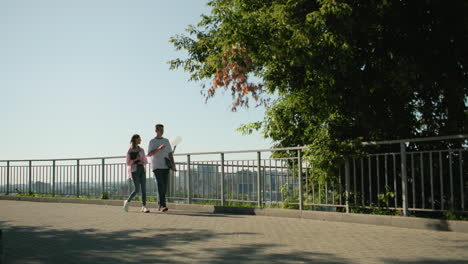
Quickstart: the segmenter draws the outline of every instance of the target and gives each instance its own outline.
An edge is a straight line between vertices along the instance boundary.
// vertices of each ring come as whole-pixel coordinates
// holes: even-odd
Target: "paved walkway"
[[[410,263],[414,264],[433,263],[468,263],[468,233],[463,233],[430,231],[358,224],[319,221],[303,219],[259,216],[205,214],[171,210],[167,214],[152,212],[148,214],[139,213],[133,206],[127,214],[118,206],[48,203],[0,200],[0,227],[3,231],[4,263],[133,263],[137,264],[148,263],[324,263]]]

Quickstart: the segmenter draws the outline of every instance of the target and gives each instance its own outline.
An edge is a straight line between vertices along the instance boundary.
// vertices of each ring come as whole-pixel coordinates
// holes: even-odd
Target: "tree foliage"
[[[312,145],[311,157],[325,175],[336,159],[353,151],[348,143],[358,140],[378,140],[466,133],[467,120],[468,54],[468,2],[463,0],[446,1],[438,0],[314,0],[214,0],[207,3],[212,7],[211,15],[203,15],[199,25],[187,27],[188,35],[177,35],[171,39],[176,49],[188,51],[188,58],[171,60],[171,68],[181,67],[191,74],[191,80],[201,81],[210,80],[213,85],[203,86],[206,98],[214,96],[219,88],[230,90],[233,96],[233,111],[254,101],[258,104],[266,104],[268,108],[265,119],[240,129],[247,133],[255,129],[262,129],[265,136],[273,139],[277,147]],[[249,81],[253,75],[262,81],[259,85]],[[267,101],[270,94],[278,95],[274,101]]]

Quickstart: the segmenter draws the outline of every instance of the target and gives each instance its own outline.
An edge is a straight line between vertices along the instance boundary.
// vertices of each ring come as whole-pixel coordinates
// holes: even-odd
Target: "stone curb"
[[[50,197],[40,197],[18,196],[0,195],[0,200],[30,201],[35,202],[43,202],[66,203],[91,204],[102,205],[119,206],[123,205],[124,200],[114,200],[88,199],[72,198]],[[210,205],[184,204],[168,203],[168,208],[173,209],[190,211],[195,212],[210,213],[214,213],[214,206]],[[147,202],[147,205],[150,210],[155,208],[158,206],[157,202]],[[131,201],[129,206],[136,207],[141,207],[141,201]]]
[[[264,208],[231,207],[223,206],[171,203],[167,206],[171,209],[183,210],[192,212],[211,213],[253,215],[281,217],[299,218],[326,221],[342,222],[364,224],[387,226],[405,228],[438,231],[444,231],[468,233],[468,221],[460,221],[437,219],[432,219],[409,217],[394,216],[372,215],[360,214],[312,211],[305,211],[282,209]],[[68,198],[36,197],[0,195],[0,200],[10,200],[25,201],[44,202],[67,203],[93,204],[117,206],[122,206],[123,200],[108,200]],[[157,207],[157,203],[153,202],[146,203],[150,209]],[[133,207],[138,207],[142,205],[137,201],[133,201],[129,204]]]

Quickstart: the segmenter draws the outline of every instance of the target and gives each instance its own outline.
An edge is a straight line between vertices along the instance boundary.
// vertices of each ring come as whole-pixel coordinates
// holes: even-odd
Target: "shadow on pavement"
[[[427,224],[427,227],[433,230],[444,231],[451,231],[448,221],[441,219],[440,219],[435,223]]]
[[[332,254],[316,254],[308,252],[294,251],[283,254],[269,253],[265,250],[273,248],[281,249],[280,245],[270,244],[251,244],[228,248],[213,248],[213,243],[222,247],[222,241],[217,244],[211,239],[222,239],[227,242],[233,236],[243,236],[256,235],[252,233],[218,233],[206,230],[180,229],[133,229],[110,232],[98,231],[94,229],[70,230],[57,230],[50,227],[12,226],[0,222],[0,226],[3,230],[3,243],[6,263],[78,263],[82,264],[93,263],[186,263],[190,262],[211,263],[298,263],[349,263],[349,261],[337,257]]]
[[[437,259],[428,259],[420,258],[422,259],[410,260],[388,259],[386,259],[382,260],[382,263],[397,264],[403,263],[408,264],[465,264],[468,262],[465,260],[456,260],[443,258]]]
[[[228,217],[229,218],[241,218],[244,216],[239,216],[224,214],[205,213],[201,212],[195,212],[176,210],[169,210],[169,211],[162,213],[164,212],[155,212],[159,214],[178,215],[190,216],[199,217],[207,217],[224,218]]]
[[[343,258],[331,253],[308,252],[284,248],[273,241],[269,243],[251,243],[238,246],[234,243],[227,243],[232,240],[238,241],[258,234],[246,232],[217,232],[189,228],[145,229],[132,229],[130,222],[128,230],[106,231],[94,229],[69,230],[57,229],[50,227],[16,226],[0,221],[0,227],[3,231],[1,244],[4,249],[4,262],[0,263],[52,263],[78,263],[82,264],[101,263],[128,263],[132,264],[151,263],[283,263],[345,264],[353,262],[349,259]],[[448,257],[438,258],[417,258],[413,260],[393,258],[382,258],[380,263],[395,264],[399,263],[420,264],[458,264],[467,263],[466,260],[458,260]],[[455,242],[465,242],[462,246],[466,246],[467,240],[459,240]]]
[[[458,245],[455,246],[450,246],[453,248],[463,248],[468,250],[468,240],[455,240],[451,242]],[[445,242],[444,240],[443,242]],[[468,264],[468,261],[467,262]]]
[[[265,250],[273,247],[280,248],[280,245],[270,244],[252,244],[248,245],[244,245],[240,247],[232,248],[214,248],[204,251],[213,252],[215,256],[210,260],[209,260],[204,263],[302,263],[325,264],[337,263],[335,264],[351,263],[352,261],[338,257],[333,254],[316,253],[297,251],[285,254],[277,253],[264,253]]]

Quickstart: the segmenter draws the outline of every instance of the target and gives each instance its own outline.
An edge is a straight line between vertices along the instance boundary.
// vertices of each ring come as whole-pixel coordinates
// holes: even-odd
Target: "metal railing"
[[[211,202],[222,205],[239,202],[256,204],[258,206],[278,206],[285,203],[295,206],[299,209],[324,209],[350,212],[350,208],[373,208],[401,210],[404,215],[409,215],[409,211],[442,211],[467,212],[468,192],[468,170],[466,141],[468,135],[454,135],[456,136],[397,140],[361,143],[365,146],[378,148],[358,157],[336,161],[337,170],[325,180],[319,180],[313,173],[313,166],[304,155],[305,147],[236,151],[185,153],[175,155],[177,171],[170,176],[168,195],[170,201],[182,203]],[[105,194],[114,199],[125,199],[133,189],[133,183],[128,179],[124,156],[87,158],[38,160],[0,160],[0,194],[34,193],[54,196],[77,197],[100,197]],[[146,169],[147,177],[154,180],[147,180],[147,193],[149,198],[157,199],[157,186],[148,165]],[[450,147],[449,141],[462,141],[461,147],[436,149],[437,145]],[[288,152],[287,158],[271,158],[273,152]],[[399,151],[378,151],[384,146],[396,146]],[[421,148],[422,143],[432,147]]]

